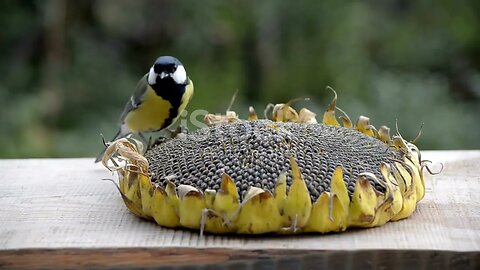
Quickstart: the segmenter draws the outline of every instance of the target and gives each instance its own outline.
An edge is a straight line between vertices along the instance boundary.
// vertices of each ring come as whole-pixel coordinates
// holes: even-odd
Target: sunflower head
[[[119,189],[126,206],[135,214],[166,227],[185,227],[213,233],[240,233],[245,234],[319,232],[343,231],[349,227],[372,227],[410,216],[425,192],[420,153],[415,145],[406,141],[398,134],[391,139],[389,127],[382,126],[378,130],[370,124],[368,117],[361,116],[354,125],[347,115],[336,107],[337,94],[323,114],[322,123],[317,123],[316,114],[303,107],[298,114],[289,103],[273,105],[272,119],[259,119],[254,109],[250,107],[248,120],[241,120],[233,110],[224,115],[206,115],[207,127],[185,135],[163,140],[142,155],[133,142],[124,139],[111,143],[104,157],[104,164],[113,157],[121,157],[125,163],[121,166],[107,167],[118,172],[120,184]],[[337,109],[343,114],[339,117],[335,116]]]

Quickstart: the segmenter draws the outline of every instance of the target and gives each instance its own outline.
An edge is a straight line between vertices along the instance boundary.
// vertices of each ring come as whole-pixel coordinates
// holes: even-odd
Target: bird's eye
[[[154,66],[154,72],[158,74],[159,74],[163,71],[160,69],[162,69],[160,65],[156,64]]]

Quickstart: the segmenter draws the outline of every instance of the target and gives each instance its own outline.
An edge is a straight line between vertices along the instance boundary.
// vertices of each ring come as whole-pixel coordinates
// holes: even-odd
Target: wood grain
[[[0,268],[11,269],[30,269],[34,268],[47,269],[171,269],[276,269],[284,270],[299,269],[431,269],[478,269],[480,257],[479,252],[461,252],[426,250],[348,250],[344,251],[308,250],[289,250],[282,249],[256,250],[211,248],[207,249],[179,248],[124,248],[122,249],[100,249],[96,250],[76,249],[48,250],[21,250],[0,252]]]
[[[389,223],[379,228],[351,230],[342,233],[322,235],[264,236],[208,235],[200,238],[197,231],[175,230],[162,228],[153,223],[140,219],[129,213],[112,183],[100,179],[117,177],[91,159],[46,159],[0,160],[0,253],[3,264],[9,258],[22,255],[32,259],[38,251],[51,255],[63,250],[69,254],[78,254],[84,251],[95,250],[94,254],[107,258],[111,249],[121,249],[125,252],[154,249],[163,254],[170,250],[198,252],[204,253],[212,249],[231,250],[246,252],[257,250],[307,250],[314,251],[375,250],[412,251],[417,250],[479,253],[480,249],[480,151],[424,151],[422,158],[433,161],[432,170],[440,170],[439,161],[445,165],[441,174],[427,177],[426,197],[420,202],[415,213],[409,219]]]

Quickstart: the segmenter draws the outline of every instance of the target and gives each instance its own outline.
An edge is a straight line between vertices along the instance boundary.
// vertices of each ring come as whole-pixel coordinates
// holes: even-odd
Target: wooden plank
[[[478,269],[480,257],[479,252],[456,252],[429,250],[411,251],[383,250],[338,250],[334,251],[318,250],[293,250],[277,249],[261,250],[227,249],[210,248],[206,249],[178,248],[124,248],[120,249],[101,249],[97,250],[75,249],[47,250],[12,250],[0,252],[0,268],[12,270],[19,269],[130,269],[252,269],[278,269],[282,270],[299,269]]]
[[[232,235],[224,236],[208,235],[200,239],[197,231],[175,230],[162,228],[153,223],[140,219],[129,213],[112,183],[100,179],[105,178],[117,178],[99,164],[94,164],[92,159],[48,159],[0,160],[0,249],[4,254],[19,249],[53,249],[78,248],[82,249],[119,248],[220,248],[243,250],[338,250],[418,250],[470,251],[479,252],[480,246],[480,151],[425,151],[422,158],[444,163],[444,171],[439,175],[427,177],[427,194],[411,218],[396,222],[391,222],[379,228],[351,230],[342,233],[322,235],[274,236],[249,237]],[[433,164],[432,169],[438,170],[440,166]]]

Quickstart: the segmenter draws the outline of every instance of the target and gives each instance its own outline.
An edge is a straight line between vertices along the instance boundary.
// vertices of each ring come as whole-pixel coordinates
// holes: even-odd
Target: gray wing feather
[[[148,88],[147,79],[146,81],[146,76],[148,76],[148,72],[146,75],[141,78],[137,84],[135,91],[126,104],[122,113],[120,117],[120,124],[123,124],[126,116],[129,112],[135,109],[142,103],[144,95]]]

